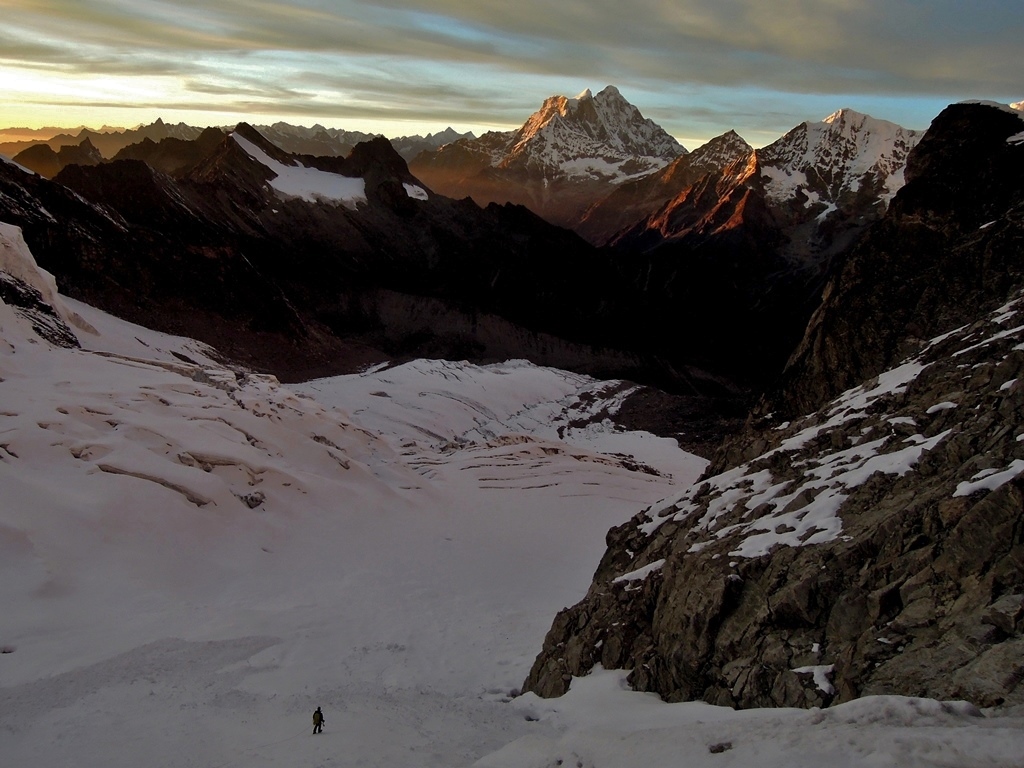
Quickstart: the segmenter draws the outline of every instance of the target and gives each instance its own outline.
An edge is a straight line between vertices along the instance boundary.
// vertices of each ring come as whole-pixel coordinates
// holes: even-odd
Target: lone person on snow
[[[321,733],[324,720],[323,714],[319,705],[312,716],[313,722],[313,734]]]

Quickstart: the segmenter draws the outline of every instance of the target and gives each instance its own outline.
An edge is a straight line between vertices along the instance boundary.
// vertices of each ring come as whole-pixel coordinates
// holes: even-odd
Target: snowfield
[[[512,695],[525,677],[556,611],[582,597],[604,548],[604,533],[642,508],[685,491],[707,463],[652,435],[618,431],[605,416],[613,413],[625,387],[517,361],[486,367],[428,360],[285,388],[273,378],[229,369],[203,344],[148,331],[54,294],[51,299],[81,341],[82,349],[56,348],[36,335],[27,315],[0,301],[0,764],[8,768],[51,766],[255,768],[276,766],[669,766],[1019,766],[1024,743],[1021,717],[984,715],[968,705],[891,697],[854,702],[824,711],[735,712],[698,703],[670,705],[627,689],[621,671],[597,671],[556,701]],[[31,277],[33,262],[17,232],[2,230],[0,271]],[[311,713],[319,705],[326,715],[324,734],[311,736]]]
[[[268,156],[263,150],[237,133],[232,133],[232,137],[252,159],[268,168],[275,176],[269,183],[283,199],[296,197],[309,202],[325,201],[338,203],[354,210],[357,203],[366,202],[365,180],[361,178],[349,177],[299,165],[292,166],[281,163]],[[414,196],[410,189],[409,195]]]

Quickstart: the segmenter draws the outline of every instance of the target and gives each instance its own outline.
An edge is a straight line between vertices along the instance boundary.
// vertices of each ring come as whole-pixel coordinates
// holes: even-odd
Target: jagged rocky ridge
[[[672,700],[699,699],[735,706],[824,705],[875,692],[966,699],[982,706],[1024,704],[1024,418],[1024,327],[1021,159],[1024,131],[1020,113],[993,105],[963,104],[946,109],[908,159],[907,182],[884,217],[853,250],[833,280],[779,391],[765,401],[744,435],[727,442],[703,479],[687,492],[644,511],[608,535],[608,548],[585,599],[558,615],[524,687],[545,696],[558,695],[595,664],[631,670],[631,684]]]
[[[646,278],[647,291],[670,293],[679,305],[699,307],[699,317],[716,316],[726,307],[732,316],[743,315],[739,327],[771,329],[748,347],[751,365],[775,374],[800,339],[835,262],[887,208],[888,199],[902,184],[907,152],[920,139],[917,133],[845,109],[818,123],[804,123],[764,149],[753,150],[735,134],[726,134],[673,163],[669,168],[637,182],[626,184],[588,211],[578,230],[593,242],[609,244],[626,260],[641,256],[653,266]]]
[[[734,131],[729,131],[689,153],[680,155],[663,169],[636,179],[623,182],[606,197],[596,203],[585,212],[574,229],[589,241],[598,244],[612,243],[616,235],[648,217],[706,176],[721,172],[738,161],[746,160],[754,149]]]
[[[691,212],[695,184],[706,186],[705,176],[716,177],[719,198],[723,200],[741,187],[763,198],[762,205],[771,211],[774,226],[790,242],[785,254],[804,261],[831,246],[846,229],[857,231],[884,212],[893,195],[904,183],[903,171],[909,151],[920,138],[920,133],[843,108],[817,123],[803,122],[774,142],[756,151],[731,130],[646,179],[622,186],[587,212],[576,229],[594,243],[622,242],[646,235],[647,248],[663,240],[677,238],[695,229],[708,232],[708,226],[698,227]],[[721,226],[728,217],[720,217],[716,225]]]
[[[623,265],[623,287],[641,298],[634,311],[649,326],[686,328],[688,356],[706,366],[720,348],[733,350],[733,360],[744,359],[745,374],[734,367],[728,372],[751,383],[750,371],[765,372],[756,387],[774,378],[802,334],[836,258],[885,212],[888,202],[902,183],[906,156],[920,134],[844,108],[820,122],[804,122],[772,144],[757,151],[731,130],[690,153],[677,152],[672,160],[649,132],[633,130],[630,141],[611,142],[605,124],[635,125],[612,105],[626,102],[608,89],[594,97],[585,92],[577,101],[554,96],[514,134],[488,134],[473,142],[457,142],[414,161],[413,170],[436,188],[455,196],[468,194],[479,200],[515,200],[554,222],[570,227],[594,244],[613,247]],[[620,164],[639,170],[632,176],[621,174],[598,179],[596,159],[588,166],[578,158],[609,156],[631,151],[635,160]],[[653,164],[642,159],[660,155],[668,158]]]
[[[591,242],[609,244],[628,253],[664,250],[687,253],[698,247],[729,253],[738,241],[746,251],[759,250],[776,264],[777,281],[795,291],[792,301],[802,304],[818,293],[835,257],[844,251],[867,227],[884,213],[893,195],[902,186],[907,155],[921,134],[844,108],[818,123],[804,122],[765,148],[754,150],[732,132],[720,136],[669,167],[638,182],[621,185],[614,193],[588,210],[576,229]]]
[[[14,161],[50,179],[66,166],[75,164],[82,165],[95,165],[103,161],[103,157],[87,136],[79,145],[63,145],[57,150],[52,149],[48,144],[38,144],[28,148],[14,156]]]

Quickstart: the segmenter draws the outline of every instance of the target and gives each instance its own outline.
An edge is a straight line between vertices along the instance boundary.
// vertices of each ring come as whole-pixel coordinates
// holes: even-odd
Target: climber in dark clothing
[[[318,707],[313,714],[313,734],[321,733],[324,720],[323,714],[320,707]]]

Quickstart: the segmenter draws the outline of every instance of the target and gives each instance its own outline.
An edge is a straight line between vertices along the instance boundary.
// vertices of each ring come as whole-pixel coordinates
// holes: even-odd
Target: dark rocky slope
[[[944,110],[910,157],[907,184],[886,215],[861,241],[831,284],[786,375],[785,387],[760,412],[742,439],[729,441],[703,479],[690,490],[642,512],[608,536],[608,548],[585,599],[558,615],[524,687],[547,697],[563,693],[574,675],[586,674],[595,664],[631,670],[631,685],[672,700],[699,699],[732,706],[823,705],[875,692],[963,699],[984,706],[1024,704],[1024,355],[1022,163],[1024,123],[1017,112],[969,103]]]
[[[438,356],[536,356],[549,363],[585,361],[603,371],[637,366],[636,357],[613,350],[589,352],[584,345],[600,314],[592,283],[593,250],[577,237],[519,209],[497,206],[487,209],[437,196],[414,200],[405,187],[419,184],[385,139],[361,145],[347,158],[296,158],[273,147],[249,127],[239,129],[275,160],[365,180],[366,201],[355,206],[282,197],[269,186],[274,172],[249,157],[233,139],[222,136],[212,147],[207,133],[186,153],[177,141],[170,152],[156,152],[164,143],[138,148],[148,162],[156,155],[179,169],[165,174],[139,159],[123,159],[93,167],[69,166],[52,183],[5,163],[0,166],[0,220],[20,226],[41,265],[58,276],[64,289],[71,295],[151,327],[200,338],[247,365],[290,379],[356,368],[370,362],[432,352]],[[207,152],[197,163],[191,154],[205,146]],[[465,331],[480,326],[489,330],[478,336]],[[549,280],[535,285],[533,275],[544,273]],[[557,338],[576,335],[577,346]]]
[[[732,469],[706,477],[687,492],[644,511],[608,535],[608,550],[583,601],[557,615],[524,688],[545,696],[564,694],[572,675],[585,675],[595,664],[631,670],[630,684],[672,700],[700,699],[732,706],[821,706],[876,692],[968,700],[982,706],[1024,703],[1024,443],[1024,300],[1004,310],[933,343],[913,360],[844,395],[810,417],[779,425],[758,444],[758,456]]]
[[[817,273],[809,277],[779,252],[787,240],[766,201],[756,156],[749,154],[716,171],[705,173],[643,222],[616,235],[611,244],[633,291],[644,298],[635,311],[652,327],[680,329],[674,341],[694,361],[711,361],[729,349],[728,359],[717,363],[722,369],[753,388],[765,387],[776,378],[814,308],[810,302]]]
[[[697,339],[688,339],[693,357],[729,348],[755,388],[771,384],[802,335],[836,259],[885,211],[888,200],[902,182],[907,153],[920,137],[916,132],[848,110],[840,110],[819,123],[803,123],[765,148],[754,150],[732,131],[642,179],[622,183],[607,198],[591,207],[575,229],[593,242],[614,248],[621,262],[633,266],[634,289],[647,298],[640,312],[673,306],[678,326],[694,328]],[[672,325],[671,318],[662,315],[650,318],[653,325]]]
[[[123,148],[113,156],[112,160],[139,160],[144,162],[155,170],[172,175],[186,172],[203,160],[224,138],[224,131],[216,128],[207,128],[199,136],[192,140],[169,137],[155,141],[146,136],[139,142]]]

